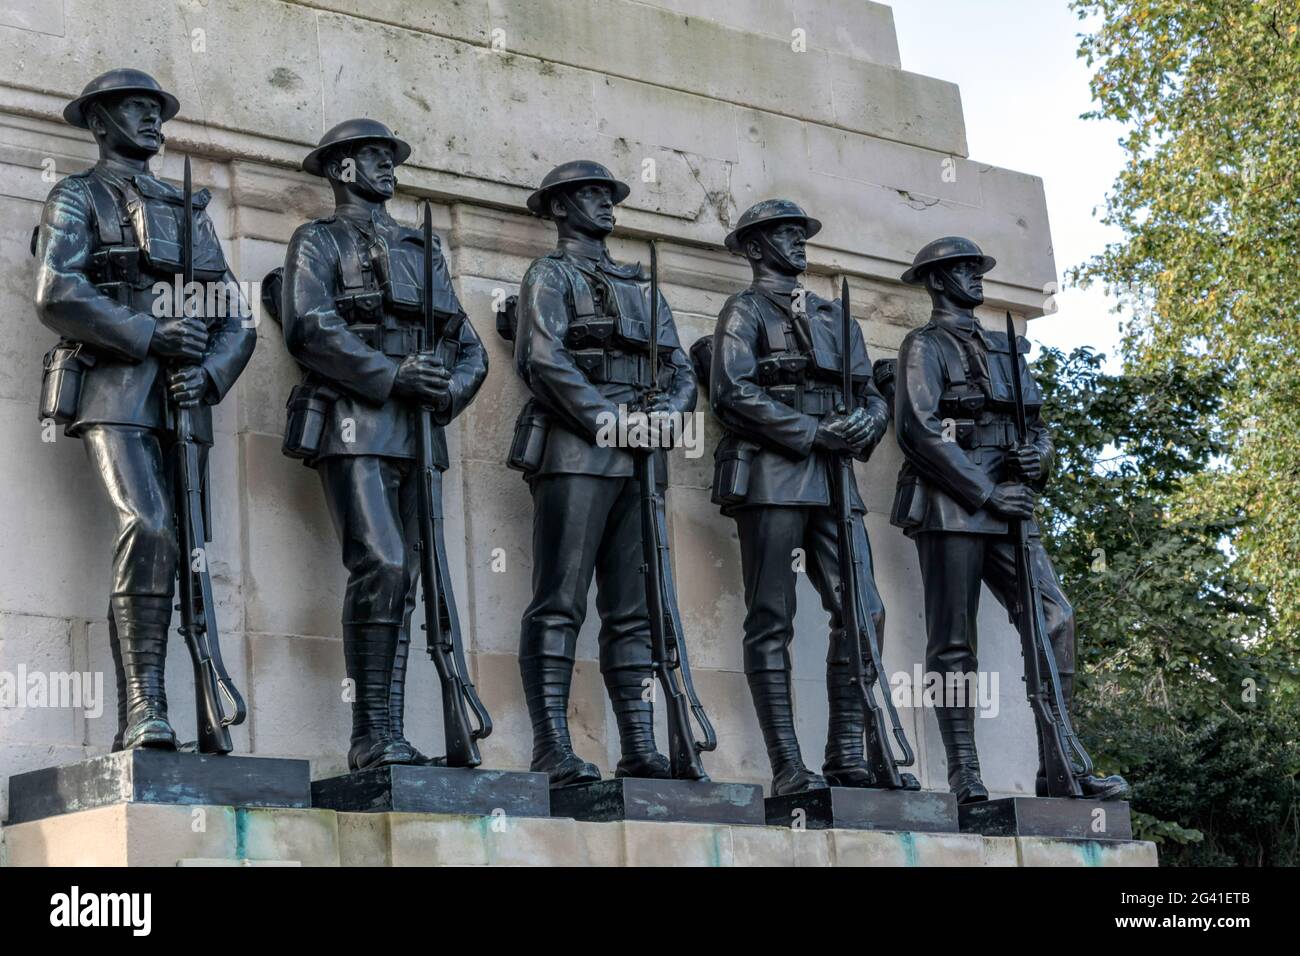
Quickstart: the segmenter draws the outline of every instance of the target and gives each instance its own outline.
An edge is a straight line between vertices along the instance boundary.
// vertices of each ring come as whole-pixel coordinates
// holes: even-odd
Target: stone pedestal
[[[391,766],[360,771],[315,781],[311,785],[311,804],[318,808],[349,812],[400,812],[547,817],[550,811],[547,775],[541,773],[441,767]]]
[[[13,824],[117,804],[134,803],[255,807],[305,808],[310,806],[310,772],[307,760],[227,755],[223,756],[144,749],[132,749],[60,766],[14,775],[9,782],[9,824]]]
[[[841,829],[955,833],[959,831],[958,810],[955,798],[951,794],[932,791],[881,790],[857,788],[833,787],[789,795],[766,798],[765,804],[767,825],[815,829]]]
[[[966,833],[927,833],[838,829],[796,830],[786,827],[630,821],[594,823],[564,818],[369,812],[345,813],[319,809],[257,809],[125,803],[7,826],[0,833],[0,865],[21,866],[493,866],[638,866],[675,867],[826,866],[859,867],[1156,866],[1155,845],[1146,842],[1107,840],[1060,840],[1038,837],[992,837]]]
[[[702,782],[666,779],[618,778],[559,788],[551,791],[551,815],[590,822],[637,821],[758,825],[764,824],[761,787],[751,784]]]
[[[1132,840],[1130,805],[1124,801],[1096,801],[1083,799],[1011,797],[964,805],[959,808],[961,831],[992,836],[1043,837],[1080,840]]]

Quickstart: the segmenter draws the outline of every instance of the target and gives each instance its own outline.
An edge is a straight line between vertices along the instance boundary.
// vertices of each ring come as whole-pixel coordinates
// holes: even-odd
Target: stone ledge
[[[519,866],[1156,866],[1156,845],[1137,841],[1084,841],[852,830],[798,830],[776,827],[641,822],[583,823],[571,819],[390,813],[339,813],[323,810],[186,807],[139,803],[100,808],[6,827],[0,832],[0,866],[199,866],[228,865],[377,866],[490,865]]]

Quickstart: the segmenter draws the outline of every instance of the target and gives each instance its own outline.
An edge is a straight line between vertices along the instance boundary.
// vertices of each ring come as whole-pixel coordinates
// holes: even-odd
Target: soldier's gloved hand
[[[149,346],[149,352],[168,360],[195,363],[201,360],[207,344],[207,331],[202,321],[195,317],[176,316],[158,319]]]
[[[835,453],[853,452],[852,445],[846,440],[845,435],[847,416],[834,414],[824,419],[818,424],[813,443],[814,448],[824,451]]]
[[[209,380],[206,372],[200,365],[176,367],[167,373],[167,383],[170,398],[179,406],[188,408],[197,406],[206,392]]]
[[[1028,487],[1017,482],[1005,482],[997,485],[986,504],[994,512],[1004,517],[1024,519],[1032,519],[1036,496]]]
[[[394,381],[393,391],[399,396],[429,403],[439,408],[445,408],[450,399],[449,389],[451,375],[440,358],[433,353],[415,353],[405,357],[401,363]]]
[[[858,407],[845,419],[844,437],[851,447],[854,455],[860,455],[865,449],[870,439],[872,428],[872,420],[864,408]]]
[[[1043,474],[1042,460],[1038,449],[1030,445],[1019,445],[1010,451],[1009,456],[1012,463],[1018,474],[1028,481],[1037,481]]]
[[[649,413],[665,413],[673,411],[672,404],[669,396],[660,392],[656,392],[645,404],[643,410]]]

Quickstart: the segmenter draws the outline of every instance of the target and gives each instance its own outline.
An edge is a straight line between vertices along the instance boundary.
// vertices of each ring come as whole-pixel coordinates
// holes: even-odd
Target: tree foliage
[[[1186,488],[1185,508],[1240,511],[1246,518],[1234,540],[1247,574],[1266,585],[1278,620],[1269,637],[1293,649],[1300,645],[1300,344],[1300,102],[1300,4],[1287,0],[1073,0],[1079,16],[1101,15],[1099,30],[1083,39],[1079,52],[1095,70],[1091,88],[1099,108],[1091,115],[1125,123],[1127,162],[1107,200],[1105,219],[1123,229],[1123,237],[1074,273],[1077,281],[1103,281],[1132,311],[1125,348],[1127,362],[1140,369],[1160,368],[1173,359],[1229,369],[1219,423],[1225,435],[1224,463]]]
[[[1065,588],[1076,607],[1079,657],[1078,719],[1099,768],[1125,773],[1133,783],[1138,835],[1161,842],[1164,863],[1297,863],[1295,805],[1300,753],[1293,691],[1294,659],[1266,636],[1273,621],[1265,593],[1246,573],[1243,558],[1228,545],[1242,529],[1244,516],[1229,505],[1188,511],[1182,505],[1186,487],[1207,475],[1228,451],[1226,431],[1217,425],[1232,384],[1224,370],[1205,362],[1177,362],[1114,376],[1103,371],[1103,356],[1085,348],[1066,355],[1048,348],[1035,361],[1057,450],[1057,466],[1043,498],[1043,533]]]

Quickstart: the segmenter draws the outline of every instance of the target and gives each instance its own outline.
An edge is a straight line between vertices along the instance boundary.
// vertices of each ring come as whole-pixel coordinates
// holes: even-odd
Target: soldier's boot
[[[533,772],[546,772],[552,788],[599,781],[601,777],[600,770],[593,764],[582,759],[573,751],[567,716],[574,663],[571,659],[539,656],[521,659],[521,673],[533,730],[534,746],[530,768]]]
[[[979,802],[988,800],[989,794],[981,779],[979,762],[974,739],[974,707],[938,707],[936,713],[948,761],[948,779],[951,792],[955,795],[959,804]]]
[[[671,767],[669,759],[657,750],[654,734],[653,705],[644,697],[653,673],[648,668],[620,668],[605,673],[603,677],[611,702],[620,736],[621,756],[615,771],[615,777],[627,777],[667,779],[671,777]]]
[[[397,740],[392,733],[390,696],[400,627],[392,624],[358,624],[344,624],[343,633],[345,667],[348,678],[353,682],[352,725],[351,744],[348,756],[349,769],[354,771],[397,764],[411,764],[415,758],[412,749],[405,741]]]
[[[773,670],[746,674],[760,724],[773,773],[771,796],[779,796],[826,788],[827,781],[806,767],[803,761],[795,729],[791,692],[791,677],[787,670]]]
[[[390,729],[393,740],[409,748],[412,756],[411,763],[419,765],[440,765],[444,762],[443,758],[430,758],[421,752],[404,737],[404,691],[410,647],[410,637],[408,628],[403,627],[400,631],[394,658],[392,679],[389,691]]]
[[[861,692],[853,680],[852,668],[848,663],[832,662],[827,664],[826,681],[829,704],[829,719],[828,736],[822,773],[829,786],[869,788],[873,787],[890,788],[887,780],[877,780],[864,756],[864,738],[866,731],[867,718]],[[920,783],[912,773],[900,773],[901,789],[920,790]]]
[[[859,690],[852,682],[852,674],[848,663],[827,663],[826,680],[829,704],[828,735],[822,773],[829,786],[866,788],[875,785],[875,779],[864,757],[863,738],[865,731],[865,711]]]
[[[110,604],[107,620],[110,651],[113,663],[116,683],[117,711],[117,725],[110,752],[117,752],[123,750],[123,739],[127,724],[127,690],[120,642],[115,618]]]
[[[125,689],[125,719],[119,749],[130,749],[143,747],[174,750],[177,744],[174,731],[168,719],[164,682],[167,634],[172,612],[171,598],[162,596],[113,596],[112,601],[122,669],[122,685]]]
[[[1121,776],[1116,774],[1104,776],[1091,774],[1077,778],[1083,797],[1096,800],[1112,800],[1127,799],[1131,792],[1130,784]],[[1036,727],[1039,760],[1036,781],[1036,795],[1040,797],[1049,796],[1046,768],[1044,735],[1041,727]],[[1074,686],[1074,676],[1070,674],[1060,674],[1062,697],[1064,701],[1067,713],[1071,710]],[[1054,700],[1052,706],[1053,712],[1057,711]]]

